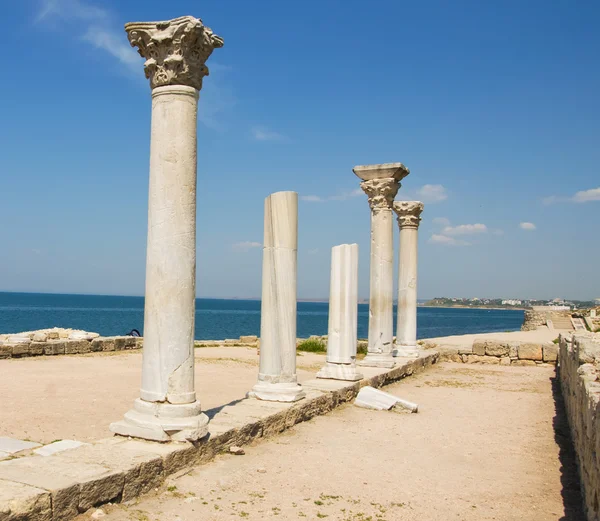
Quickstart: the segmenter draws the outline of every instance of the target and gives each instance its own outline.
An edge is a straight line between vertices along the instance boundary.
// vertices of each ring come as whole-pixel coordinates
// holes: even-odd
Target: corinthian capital
[[[418,228],[421,218],[421,214],[424,208],[424,204],[419,201],[395,201],[393,204],[393,209],[397,216],[397,220],[400,227],[411,227]]]
[[[210,73],[205,63],[214,49],[223,46],[223,39],[216,35],[198,19],[190,16],[186,16],[167,21],[155,22],[134,22],[125,24],[125,29],[132,47],[137,47],[140,55],[146,59],[144,66],[145,74],[150,81],[151,88],[169,85],[184,85],[193,87],[200,90],[202,86],[202,79]]]
[[[373,212],[374,212],[384,209],[391,209],[394,198],[399,190],[400,184],[398,180],[394,178],[385,178],[381,179],[373,179],[364,181],[360,183],[362,190],[367,194],[370,207]]]

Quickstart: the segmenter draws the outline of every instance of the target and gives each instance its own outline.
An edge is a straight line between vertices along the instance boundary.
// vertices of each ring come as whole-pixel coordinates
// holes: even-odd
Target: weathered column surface
[[[326,365],[317,373],[316,378],[324,378],[355,381],[363,378],[356,368],[357,339],[358,287],[358,244],[342,244],[332,248],[330,288],[328,334]]]
[[[298,226],[298,195],[294,192],[277,192],[265,198],[261,317],[260,357],[258,381],[248,395],[262,400],[290,402],[304,398],[305,394],[297,381],[296,366],[296,320],[297,298],[297,248]]]
[[[122,421],[111,424],[111,431],[118,434],[160,441],[179,440],[197,440],[207,433],[208,417],[201,412],[200,402],[196,400],[194,376],[194,345],[196,242],[197,109],[197,101],[203,78],[208,72],[205,62],[215,48],[223,46],[223,41],[199,20],[192,17],[183,17],[164,22],[129,23],[125,26],[130,42],[146,60],[144,67],[152,89],[152,108],[148,223],[142,381],[140,396]]]
[[[371,211],[370,291],[369,316],[368,354],[358,365],[380,367],[393,367],[395,363],[392,352],[393,348],[393,219],[392,208],[393,200],[400,187],[400,180],[409,174],[409,170],[401,163],[390,163],[377,165],[357,166],[352,170],[362,180],[361,187],[367,195]]]
[[[393,352],[394,356],[407,357],[418,357],[419,353],[417,342],[417,287],[418,229],[424,205],[418,201],[395,201],[393,207],[397,217],[400,233],[398,295],[396,343]]]

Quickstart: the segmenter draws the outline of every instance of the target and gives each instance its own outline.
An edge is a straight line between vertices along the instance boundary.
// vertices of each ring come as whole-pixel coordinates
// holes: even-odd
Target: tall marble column
[[[370,291],[369,316],[368,354],[358,365],[389,368],[394,366],[393,349],[393,222],[392,203],[400,187],[400,180],[409,175],[409,171],[401,162],[375,165],[357,166],[352,170],[362,180],[361,187],[367,195],[371,211]]]
[[[418,229],[424,205],[418,201],[395,201],[392,209],[396,214],[400,231],[398,295],[396,344],[393,353],[397,357],[418,357],[419,353],[417,342],[417,274],[418,242]]]
[[[362,379],[362,375],[356,370],[357,338],[358,288],[358,244],[342,244],[332,248],[329,308],[328,337],[326,365],[317,373],[316,378],[324,378],[354,381]]]
[[[305,394],[297,381],[296,364],[297,257],[298,219],[298,195],[294,192],[277,192],[265,198],[261,317],[260,355],[258,382],[248,394],[249,397],[270,401],[292,402],[304,398]]]
[[[131,45],[138,48],[139,54],[146,59],[144,69],[152,90],[152,106],[149,197],[142,381],[140,397],[121,421],[111,424],[110,429],[117,434],[160,441],[201,439],[207,432],[208,417],[201,412],[201,404],[196,398],[194,376],[194,344],[196,243],[197,111],[197,103],[203,79],[209,73],[205,63],[214,49],[223,45],[223,41],[198,19],[188,16],[162,22],[130,23],[125,25]]]

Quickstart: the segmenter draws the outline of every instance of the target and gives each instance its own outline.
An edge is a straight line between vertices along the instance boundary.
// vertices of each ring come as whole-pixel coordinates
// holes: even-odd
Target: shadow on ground
[[[563,502],[565,515],[558,521],[580,521],[585,519],[583,508],[583,502],[581,493],[580,480],[577,465],[577,457],[572,440],[559,380],[558,373],[551,378],[552,391],[555,407],[555,414],[553,420],[553,424],[555,440],[559,448],[559,458],[561,465],[562,498]]]

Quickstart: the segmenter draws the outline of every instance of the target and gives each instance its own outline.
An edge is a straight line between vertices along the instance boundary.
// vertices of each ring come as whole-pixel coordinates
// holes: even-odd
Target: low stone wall
[[[0,359],[47,355],[82,354],[91,352],[128,350],[140,348],[143,340],[139,337],[125,336],[102,337],[98,334],[79,330],[55,328],[0,336]]]
[[[425,343],[423,347],[433,347],[440,355],[440,360],[462,363],[474,363],[500,365],[533,366],[544,364],[556,364],[558,355],[558,345],[550,342],[541,344],[537,343],[529,343],[517,341],[505,342],[494,340],[475,339],[472,345],[468,347],[446,346],[429,345]]]
[[[546,325],[548,320],[552,320],[553,321],[558,318],[562,318],[571,317],[572,313],[571,311],[547,311],[525,310],[524,313],[524,321],[521,327],[521,331],[526,331],[535,330]]]
[[[559,374],[561,387],[573,440],[577,456],[581,484],[588,521],[600,521],[600,377],[600,335],[587,333],[573,335],[563,333],[560,337]]]

